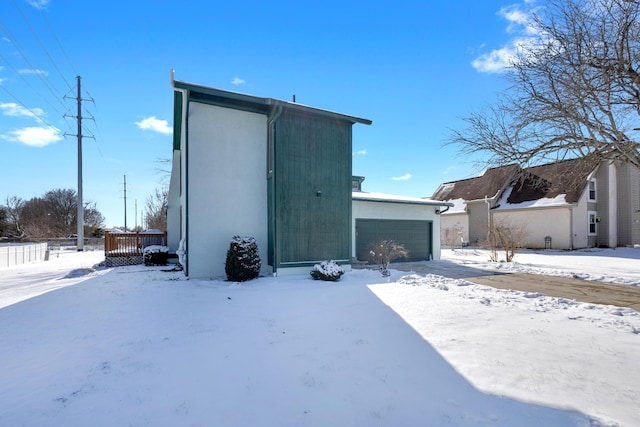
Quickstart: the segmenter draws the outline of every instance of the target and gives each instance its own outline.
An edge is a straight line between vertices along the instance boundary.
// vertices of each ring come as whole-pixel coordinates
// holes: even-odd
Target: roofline
[[[378,197],[370,196],[362,196],[354,197],[354,194],[362,195],[367,193],[365,192],[358,192],[354,191],[352,194],[352,200],[372,202],[392,203],[407,204],[412,204],[430,206],[445,206],[452,207],[456,206],[453,203],[433,200],[431,199],[414,200],[398,199],[387,199]]]
[[[578,206],[578,203],[567,203],[563,204],[553,205],[533,206],[519,207],[501,208],[500,206],[490,208],[493,211],[499,211],[503,212],[510,211],[538,210],[551,209],[572,209]],[[515,206],[518,204],[512,204],[509,206]]]
[[[270,98],[266,98],[229,91],[214,88],[190,83],[177,80],[172,80],[172,86],[176,89],[187,90],[190,94],[190,99],[192,93],[202,94],[222,103],[235,105],[245,109],[254,110],[267,114],[270,110],[279,106],[294,110],[307,112],[336,118],[350,122],[353,124],[358,123],[368,125],[372,124],[371,120],[344,114],[309,106],[302,104]],[[229,100],[233,101],[231,103],[227,102]]]

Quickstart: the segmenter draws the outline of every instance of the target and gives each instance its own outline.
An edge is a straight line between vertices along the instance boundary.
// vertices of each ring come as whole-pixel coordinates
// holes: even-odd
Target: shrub
[[[314,280],[335,281],[339,280],[344,273],[344,269],[334,261],[330,260],[331,261],[325,261],[320,264],[315,264],[310,273]]]
[[[226,276],[229,281],[241,282],[251,280],[259,276],[261,265],[261,261],[258,252],[258,247],[256,241],[253,237],[244,237],[234,236],[230,242],[230,245],[227,253],[225,267]]]
[[[455,251],[456,245],[464,246],[463,232],[462,228],[459,223],[457,223],[449,228],[443,229],[444,232],[442,236],[442,240],[445,244],[449,246],[452,251]]]
[[[388,269],[390,262],[399,258],[408,258],[408,252],[403,245],[397,243],[392,240],[383,240],[381,242],[371,245],[369,255],[369,261],[378,265],[383,276],[390,276]]]
[[[144,248],[143,251],[143,260],[145,266],[154,266],[167,265],[169,252],[168,247],[164,246],[156,245],[152,245]]]
[[[490,261],[495,262],[499,262],[498,250],[501,249],[505,252],[505,262],[512,262],[515,255],[518,250],[523,247],[523,243],[529,233],[526,224],[512,223],[506,220],[494,220],[491,225],[488,232],[487,239],[484,243],[490,249]]]

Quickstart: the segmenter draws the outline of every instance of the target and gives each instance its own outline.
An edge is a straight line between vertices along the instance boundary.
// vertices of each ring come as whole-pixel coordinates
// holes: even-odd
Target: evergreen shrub
[[[328,261],[324,261],[320,264],[315,264],[310,273],[314,280],[335,281],[339,280],[344,273],[345,272],[343,268],[333,260]]]
[[[144,247],[143,252],[143,260],[145,266],[162,266],[167,265],[168,261],[169,250],[167,246],[154,245]]]
[[[242,282],[254,279],[259,276],[261,265],[261,261],[259,256],[257,243],[254,237],[246,237],[234,236],[230,242],[230,246],[227,252],[225,267],[226,276],[229,281]]]

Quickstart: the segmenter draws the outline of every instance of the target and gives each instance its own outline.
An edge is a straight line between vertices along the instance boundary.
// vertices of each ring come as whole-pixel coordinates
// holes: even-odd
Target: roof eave
[[[355,192],[359,195],[355,197],[352,192],[352,201],[359,201],[376,202],[387,203],[410,204],[428,206],[441,206],[454,207],[455,205],[450,202],[437,201],[429,199],[430,200],[408,200],[388,198],[388,199],[383,198],[379,197],[372,197],[362,196],[362,192]]]
[[[185,82],[177,80],[173,80],[173,87],[179,89],[187,90],[192,94],[201,94],[206,96],[212,101],[226,105],[232,105],[259,112],[267,113],[272,109],[279,106],[296,111],[310,112],[319,115],[327,116],[350,122],[353,124],[358,123],[368,125],[372,124],[371,120],[308,106],[301,104],[270,98],[265,98],[229,91],[214,88]]]

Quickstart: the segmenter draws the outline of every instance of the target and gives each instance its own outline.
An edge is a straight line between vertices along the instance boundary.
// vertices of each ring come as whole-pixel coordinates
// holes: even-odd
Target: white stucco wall
[[[181,237],[181,202],[180,197],[181,193],[180,180],[180,151],[174,149],[172,161],[172,168],[167,203],[167,243],[170,253],[175,253],[178,248]]]
[[[433,259],[440,259],[441,255],[440,236],[440,215],[436,214],[435,210],[442,207],[431,205],[376,201],[352,200],[352,257],[356,257],[356,242],[355,229],[356,219],[385,219],[408,220],[417,220],[432,221]]]
[[[189,139],[187,164],[188,172],[188,192],[187,196],[188,212],[188,240],[187,253],[189,278],[225,277],[225,258],[232,236],[254,237],[257,241],[264,274],[271,271],[267,264],[268,227],[266,165],[267,119],[265,115],[191,102],[189,108]]]
[[[528,233],[526,240],[525,247],[532,248],[545,248],[545,237],[549,235],[552,239],[551,245],[553,249],[571,249],[571,210],[567,207],[559,207],[557,208],[547,208],[494,211],[492,214],[492,221],[506,221],[511,224],[517,226],[521,225],[525,227]]]

